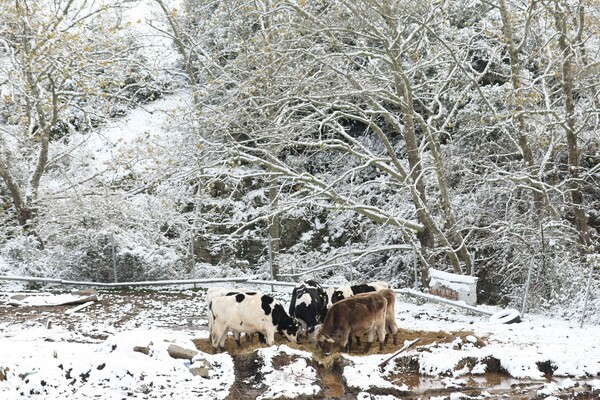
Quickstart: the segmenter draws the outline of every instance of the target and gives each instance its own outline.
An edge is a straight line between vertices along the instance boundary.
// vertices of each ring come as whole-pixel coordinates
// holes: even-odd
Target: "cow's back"
[[[359,296],[355,296],[341,300],[334,304],[328,312],[324,322],[322,332],[326,334],[333,334],[334,331],[343,327],[349,327],[353,329],[374,318],[377,314],[384,313],[387,307],[387,301],[385,297],[377,292],[372,292]]]
[[[268,320],[272,319],[271,315],[266,316],[262,309],[262,304],[261,300],[263,295],[254,294],[250,295],[239,292],[237,293],[232,291],[228,294],[216,297],[211,300],[211,310],[215,323],[223,324],[233,330],[244,332],[254,332]]]

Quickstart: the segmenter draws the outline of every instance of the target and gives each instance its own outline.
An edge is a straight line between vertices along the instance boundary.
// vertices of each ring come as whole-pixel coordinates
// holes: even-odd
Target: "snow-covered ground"
[[[335,398],[327,381],[331,370],[316,349],[308,351],[281,339],[272,347],[257,344],[238,350],[230,343],[232,349],[220,354],[209,354],[206,345],[204,290],[169,291],[165,292],[100,292],[100,301],[74,313],[65,314],[73,305],[48,308],[0,306],[0,399],[37,398],[50,399],[125,398],[219,399],[232,398]],[[397,320],[401,329],[400,341],[421,336],[422,340],[381,369],[377,366],[393,353],[380,354],[376,352],[344,354],[338,357],[337,363],[346,398],[377,399],[410,398],[501,398],[567,398],[577,392],[598,398],[600,387],[600,326],[577,326],[558,320],[526,315],[522,323],[508,325],[491,322],[486,316],[435,303],[416,304],[399,295],[396,307]],[[490,372],[491,359],[496,363],[495,372],[504,371],[513,378],[512,383],[527,382],[529,391],[521,397],[514,397],[517,385],[499,390],[495,385],[474,387],[473,380]],[[166,349],[173,343],[185,348],[200,350],[193,361],[171,358]],[[193,376],[190,364],[210,364],[208,377]],[[432,395],[421,387],[429,376],[441,390]],[[416,374],[421,377],[415,385],[403,379],[404,374]],[[5,301],[14,288],[2,287],[1,302]],[[289,293],[278,293],[283,302],[289,301]],[[554,370],[551,380],[543,375]],[[147,349],[147,355],[139,351],[139,347]]]

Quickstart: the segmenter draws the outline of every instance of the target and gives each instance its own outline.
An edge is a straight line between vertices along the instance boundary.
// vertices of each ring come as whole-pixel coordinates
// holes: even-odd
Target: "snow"
[[[82,302],[82,299],[86,299],[90,296],[83,296],[75,294],[59,294],[55,295],[49,294],[47,295],[43,295],[29,296],[19,300],[11,299],[12,303],[20,305],[40,306],[64,305],[69,304],[77,304]]]
[[[488,338],[486,346],[479,348],[469,341],[457,349],[450,343],[431,348],[431,352],[422,353],[420,357],[420,366],[423,371],[433,375],[451,371],[457,361],[465,357],[474,357],[480,359],[490,356],[500,360],[503,368],[513,377],[520,378],[540,379],[544,376],[539,370],[536,363],[550,360],[556,368],[555,376],[572,376],[576,377],[593,376],[600,374],[600,347],[594,337],[600,333],[600,327],[594,326],[581,328],[565,321],[530,315],[522,323],[505,325],[491,322],[478,316],[453,314],[454,321],[445,321],[441,327],[437,319],[429,318],[415,321],[411,320],[399,321],[400,327],[410,327],[417,330],[433,330],[441,328],[446,331],[472,331],[476,336]],[[438,312],[433,304],[415,306],[403,302],[396,311],[400,318],[408,313],[414,313],[418,310],[422,315],[431,316]],[[459,312],[450,309],[449,313]]]
[[[204,355],[210,364],[221,366],[219,374],[207,379],[192,376],[184,362],[170,357],[166,352],[167,345],[174,342],[194,347],[188,338],[167,331],[147,329],[117,333],[101,344],[72,343],[61,341],[62,329],[50,334],[41,330],[27,332],[11,338],[1,337],[0,345],[3,356],[2,365],[8,368],[8,379],[0,384],[0,391],[3,399],[32,398],[57,398],[67,395],[71,398],[80,399],[97,397],[106,398],[138,397],[151,391],[155,395],[162,395],[167,398],[178,393],[194,393],[201,398],[223,399],[234,380],[232,359],[228,354]],[[141,343],[153,344],[150,356],[132,350]]]
[[[373,387],[390,388],[392,387],[402,391],[405,390],[409,390],[407,386],[398,387],[385,379],[379,368],[379,364],[390,356],[388,355],[375,355],[367,357],[361,356],[353,356],[345,355],[344,358],[350,361],[350,366],[344,367],[344,377],[349,385],[365,390]]]
[[[430,268],[429,273],[431,278],[438,278],[444,281],[460,283],[473,284],[477,283],[478,279],[477,277],[462,275],[454,274]]]
[[[320,387],[315,384],[317,377],[316,370],[312,367],[307,365],[306,359],[313,358],[310,353],[296,350],[284,345],[257,350],[264,361],[264,365],[261,371],[264,377],[261,385],[267,386],[267,391],[257,399],[269,399],[281,397],[288,398],[293,398],[300,395],[315,395],[320,391]],[[279,370],[273,369],[272,358],[279,354],[283,354],[302,357]],[[292,385],[288,384],[291,382],[295,383]]]
[[[194,359],[205,359],[212,367],[208,378],[192,376],[187,360],[174,359],[166,353],[169,344],[177,344],[185,348],[195,348],[191,339],[206,336],[206,332],[183,331],[171,328],[161,328],[152,318],[168,305],[157,303],[155,315],[141,313],[128,325],[116,328],[110,318],[99,323],[88,319],[84,311],[72,316],[81,331],[74,331],[60,325],[49,328],[32,323],[16,324],[0,320],[0,372],[6,373],[6,380],[0,380],[0,399],[7,400],[29,398],[174,398],[224,399],[229,395],[235,380],[234,360],[229,353],[213,354],[202,353]],[[579,326],[562,320],[530,315],[520,324],[507,325],[491,322],[487,318],[443,305],[428,303],[417,305],[399,300],[396,309],[396,318],[401,328],[416,331],[468,332],[464,340],[457,338],[449,343],[434,343],[426,346],[426,351],[417,350],[418,344],[404,353],[418,360],[420,374],[438,377],[445,388],[457,388],[450,399],[468,397],[459,391],[467,382],[464,376],[485,374],[485,358],[495,358],[512,377],[539,381],[541,387],[536,393],[548,399],[556,399],[555,394],[584,382],[594,390],[600,390],[600,326]],[[100,179],[115,180],[126,177],[130,172],[141,173],[160,168],[160,162],[169,159],[167,152],[177,152],[179,146],[166,146],[179,138],[163,134],[176,110],[190,109],[190,95],[176,93],[141,108],[133,110],[122,120],[112,122],[100,132],[73,134],[71,140],[79,144],[71,154],[74,159],[67,174],[84,183],[99,173]],[[256,350],[263,363],[260,372],[263,378],[256,387],[265,389],[259,398],[314,396],[321,390],[313,354],[284,345],[277,345]],[[382,372],[377,365],[390,355],[343,355],[345,366],[343,376],[347,384],[359,390],[358,399],[395,400],[393,395],[371,395],[368,390],[379,388],[407,391],[409,387],[389,380],[395,369],[391,362]],[[141,39],[146,58],[152,61],[154,69],[165,71],[173,68],[180,58],[167,38],[157,39],[156,32],[141,22],[155,18],[156,11],[151,2],[138,2],[125,17],[137,32],[131,33]],[[547,383],[537,364],[551,362],[555,377],[565,378]],[[109,335],[106,340],[96,341],[83,337],[82,332],[100,331]],[[282,355],[290,357],[291,363],[276,368],[272,360]],[[65,189],[49,178],[45,190],[58,193]],[[30,297],[30,305],[48,305],[47,298]],[[148,254],[147,247],[139,245],[128,250],[133,254]],[[473,367],[459,367],[461,361],[468,358],[478,360]],[[70,295],[56,295],[52,304],[70,300]],[[302,234],[301,241],[309,241],[316,231],[308,231]],[[143,345],[150,349],[148,356],[133,349]],[[477,278],[459,277],[459,283],[472,283]],[[437,272],[439,278],[456,279],[455,275]],[[2,286],[4,292],[14,292],[16,284]],[[318,217],[314,222],[317,231],[324,227]],[[262,194],[257,192],[249,194],[248,201]],[[140,208],[152,209],[152,204],[144,205],[140,199]],[[8,270],[9,266],[0,261],[0,270]],[[15,308],[14,313],[26,312],[27,308]],[[131,308],[131,304],[119,304],[123,310]],[[0,97],[11,96],[3,88]],[[486,344],[479,346],[477,338],[482,338]]]
[[[195,349],[192,339],[208,337],[207,331],[190,331],[156,327],[155,316],[142,312],[129,324],[116,329],[110,319],[93,322],[83,311],[69,318],[80,325],[78,332],[56,323],[50,330],[43,326],[0,322],[0,372],[5,370],[7,379],[0,382],[0,398],[9,400],[20,398],[149,398],[188,398],[223,399],[229,395],[235,380],[234,362],[230,353],[210,354],[200,352],[193,361],[205,360],[211,366],[208,379],[191,375],[189,361],[172,358],[167,352],[168,345],[174,344],[190,349]],[[396,306],[397,320],[401,329],[428,332],[461,332],[466,334],[445,343],[431,343],[421,347],[418,342],[406,351],[405,355],[417,359],[421,375],[437,377],[442,387],[453,391],[451,398],[460,398],[460,390],[468,385],[466,377],[485,373],[484,359],[494,357],[512,377],[539,382],[538,396],[548,397],[586,383],[593,390],[600,390],[600,346],[597,341],[600,331],[598,326],[579,327],[560,320],[530,315],[522,323],[507,325],[490,322],[488,318],[438,304],[429,303],[417,305],[399,299]],[[257,357],[262,363],[256,389],[262,392],[260,399],[316,396],[321,390],[319,377],[314,365],[318,363],[312,353],[281,344],[257,349]],[[343,354],[343,378],[347,386],[359,391],[358,398],[393,399],[390,395],[370,395],[369,390],[409,391],[408,385],[395,383],[391,377],[398,372],[393,361],[380,371],[379,364],[391,354],[353,355]],[[550,362],[555,369],[553,381],[547,381],[538,367],[538,363]],[[107,333],[109,337],[102,341],[90,340],[81,334],[94,329]],[[479,360],[471,367],[460,364],[465,359]],[[148,347],[148,355],[133,350],[137,346]],[[273,363],[278,356],[288,358],[286,363]],[[27,312],[28,307],[16,307],[14,312]],[[168,314],[170,304],[162,304],[163,312]],[[152,307],[162,307],[159,303],[151,302]],[[280,293],[285,299],[290,293]],[[488,397],[482,392],[481,398]]]

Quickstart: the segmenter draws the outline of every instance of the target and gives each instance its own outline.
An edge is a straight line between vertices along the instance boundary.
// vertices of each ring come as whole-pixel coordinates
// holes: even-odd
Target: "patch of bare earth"
[[[308,352],[313,355],[312,360],[307,360],[308,364],[316,370],[321,391],[317,396],[313,395],[306,398],[317,399],[355,399],[360,391],[345,382],[342,374],[347,361],[343,358],[340,349],[324,356],[319,348],[306,340],[299,343],[292,343],[276,334],[276,345],[284,344],[292,348]],[[231,336],[226,342],[225,349],[234,359],[236,372],[236,382],[231,390],[228,400],[236,400],[256,398],[266,390],[260,388],[262,360],[257,356],[256,349],[267,347],[267,345],[258,343],[256,339],[251,342],[246,338],[242,338],[239,348]],[[372,346],[368,354],[387,354],[391,355],[403,347],[404,342],[419,338],[415,348],[423,348],[434,343],[442,344],[454,342],[458,337],[464,340],[473,332],[450,332],[438,331],[434,332],[418,331],[412,331],[400,329],[398,333],[398,344],[394,345],[390,339],[380,353],[378,342]],[[368,392],[372,394],[391,395],[401,398],[410,398],[411,392],[393,389],[372,388]],[[296,356],[281,354],[273,358],[273,365],[276,369],[291,363]],[[198,350],[209,353],[213,351],[208,339],[193,339]],[[363,349],[366,342],[366,337],[361,337],[361,345],[354,345],[353,355],[364,355]],[[412,374],[418,374],[418,364],[405,372]],[[413,357],[408,357],[402,360],[409,360]]]

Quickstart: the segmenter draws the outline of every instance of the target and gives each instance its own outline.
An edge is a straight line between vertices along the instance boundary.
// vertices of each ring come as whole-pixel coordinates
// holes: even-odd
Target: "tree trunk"
[[[559,3],[555,2],[554,16],[559,35],[558,42],[562,57],[561,70],[561,75],[562,79],[561,83],[565,100],[564,104],[566,116],[566,121],[562,124],[565,131],[568,151],[568,162],[571,179],[570,188],[570,192],[576,226],[578,230],[580,243],[586,247],[590,245],[589,231],[584,206],[584,199],[580,184],[580,165],[575,112],[574,85],[575,74],[573,60],[576,56],[567,36],[567,17],[561,9]]]
[[[4,160],[0,157],[0,175],[4,181],[11,195],[19,224],[23,227],[26,228],[30,226],[30,221],[33,215],[33,212],[26,203],[21,190],[18,184],[14,178]]]
[[[527,168],[527,173],[530,177],[530,182],[535,182],[535,173],[536,165],[531,147],[528,140],[526,132],[527,128],[524,115],[524,106],[525,98],[522,86],[522,79],[520,70],[519,51],[513,40],[514,30],[509,11],[506,6],[505,0],[499,0],[499,6],[503,24],[502,29],[510,61],[511,73],[511,81],[513,90],[514,102],[514,113],[513,117],[516,117],[517,127],[517,141]],[[543,207],[543,198],[540,187],[532,188],[534,208],[537,212]],[[526,31],[523,36],[528,36]]]

